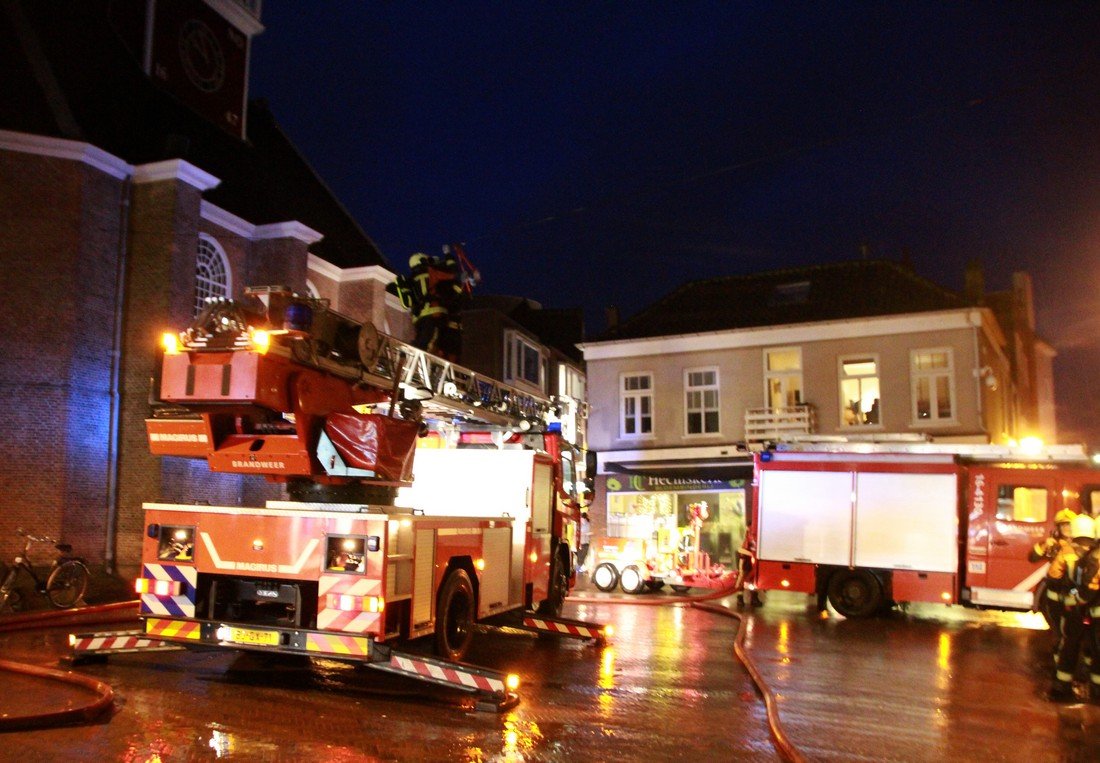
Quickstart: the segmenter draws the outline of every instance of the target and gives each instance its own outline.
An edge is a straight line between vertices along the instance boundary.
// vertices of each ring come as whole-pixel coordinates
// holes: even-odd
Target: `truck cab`
[[[1049,564],[1028,562],[1028,551],[1054,531],[1054,516],[1064,508],[1092,515],[1100,508],[1100,475],[1095,470],[1043,464],[971,464],[966,472],[965,498],[967,513],[964,542],[963,597],[973,605],[1028,610],[1032,605],[1034,589],[1045,577]]]

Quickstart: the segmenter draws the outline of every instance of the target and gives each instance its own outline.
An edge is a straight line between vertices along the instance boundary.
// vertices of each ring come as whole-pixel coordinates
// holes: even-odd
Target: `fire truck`
[[[845,617],[866,617],[907,602],[937,602],[981,608],[1029,610],[1046,598],[1037,594],[1049,565],[1028,562],[1028,549],[1054,531],[1054,515],[1063,508],[1095,515],[1100,509],[1100,470],[1089,467],[1089,458],[1081,446],[1049,446],[1039,451],[990,445],[844,443],[840,444],[802,444],[755,454],[752,515],[747,541],[756,556],[746,584],[749,589],[797,591],[817,596],[819,609],[827,602]]]
[[[212,472],[259,475],[285,486],[289,500],[270,500],[262,507],[146,502],[141,576],[136,583],[146,638],[189,646],[254,650],[359,661],[369,666],[477,692],[501,707],[509,690],[500,674],[461,663],[478,624],[494,624],[597,640],[605,634],[598,626],[560,618],[563,602],[575,578],[571,546],[579,519],[577,452],[561,435],[555,402],[496,381],[419,350],[331,311],[323,300],[301,297],[280,286],[249,289],[251,301],[212,301],[187,331],[166,335],[153,416],[145,422],[153,454],[204,459]],[[434,643],[438,658],[399,651],[421,637]],[[83,653],[105,651],[111,644],[88,644]]]

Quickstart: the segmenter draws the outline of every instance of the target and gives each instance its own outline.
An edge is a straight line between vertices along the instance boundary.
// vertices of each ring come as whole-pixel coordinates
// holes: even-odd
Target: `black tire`
[[[682,585],[672,584],[671,587],[673,591],[679,594],[687,593],[691,587]]]
[[[883,593],[881,584],[875,576],[864,570],[843,570],[833,574],[828,583],[828,600],[836,611],[847,618],[866,618],[878,612],[883,602]]]
[[[609,592],[615,589],[619,582],[619,573],[616,567],[607,561],[596,566],[592,573],[592,582],[600,591]]]
[[[649,579],[645,583],[647,590],[652,591],[658,591],[662,589],[665,585],[664,581],[655,579]]]
[[[566,563],[561,554],[556,554],[552,563],[548,595],[546,599],[539,603],[537,610],[538,614],[550,617],[559,617],[562,612],[569,585],[569,577]]]
[[[81,601],[86,591],[89,577],[88,571],[84,564],[75,560],[69,560],[61,563],[52,571],[47,580],[46,587],[47,596],[55,607],[62,609],[71,608]]]
[[[623,591],[628,594],[640,594],[645,588],[645,578],[637,565],[629,565],[619,572],[620,586]]]
[[[22,611],[23,607],[23,601],[21,592],[14,589],[9,592],[7,599],[0,606],[0,614],[9,614]]]
[[[472,641],[476,602],[470,577],[463,569],[454,569],[449,573],[439,593],[435,630],[435,645],[437,654],[445,659],[456,661],[461,660],[468,650]]]

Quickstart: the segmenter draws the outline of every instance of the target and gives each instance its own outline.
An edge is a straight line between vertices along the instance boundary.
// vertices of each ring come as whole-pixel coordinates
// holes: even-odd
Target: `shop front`
[[[705,503],[708,517],[703,521],[700,536],[700,550],[708,554],[712,562],[732,566],[746,529],[746,485],[749,478],[695,478],[688,476],[662,476],[658,474],[623,471],[618,473],[597,475],[596,480],[596,508],[602,508],[604,516],[595,518],[594,531],[600,520],[604,520],[603,534],[608,544],[625,543],[663,549],[671,543],[680,545],[680,551],[688,543],[691,505]]]

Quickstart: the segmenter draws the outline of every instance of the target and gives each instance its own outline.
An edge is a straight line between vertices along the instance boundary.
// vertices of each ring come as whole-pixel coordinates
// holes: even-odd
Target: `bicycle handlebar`
[[[22,528],[18,528],[16,532],[19,535],[26,538],[30,541],[38,542],[58,543],[55,540],[47,536],[41,536],[35,535],[27,531]]]

